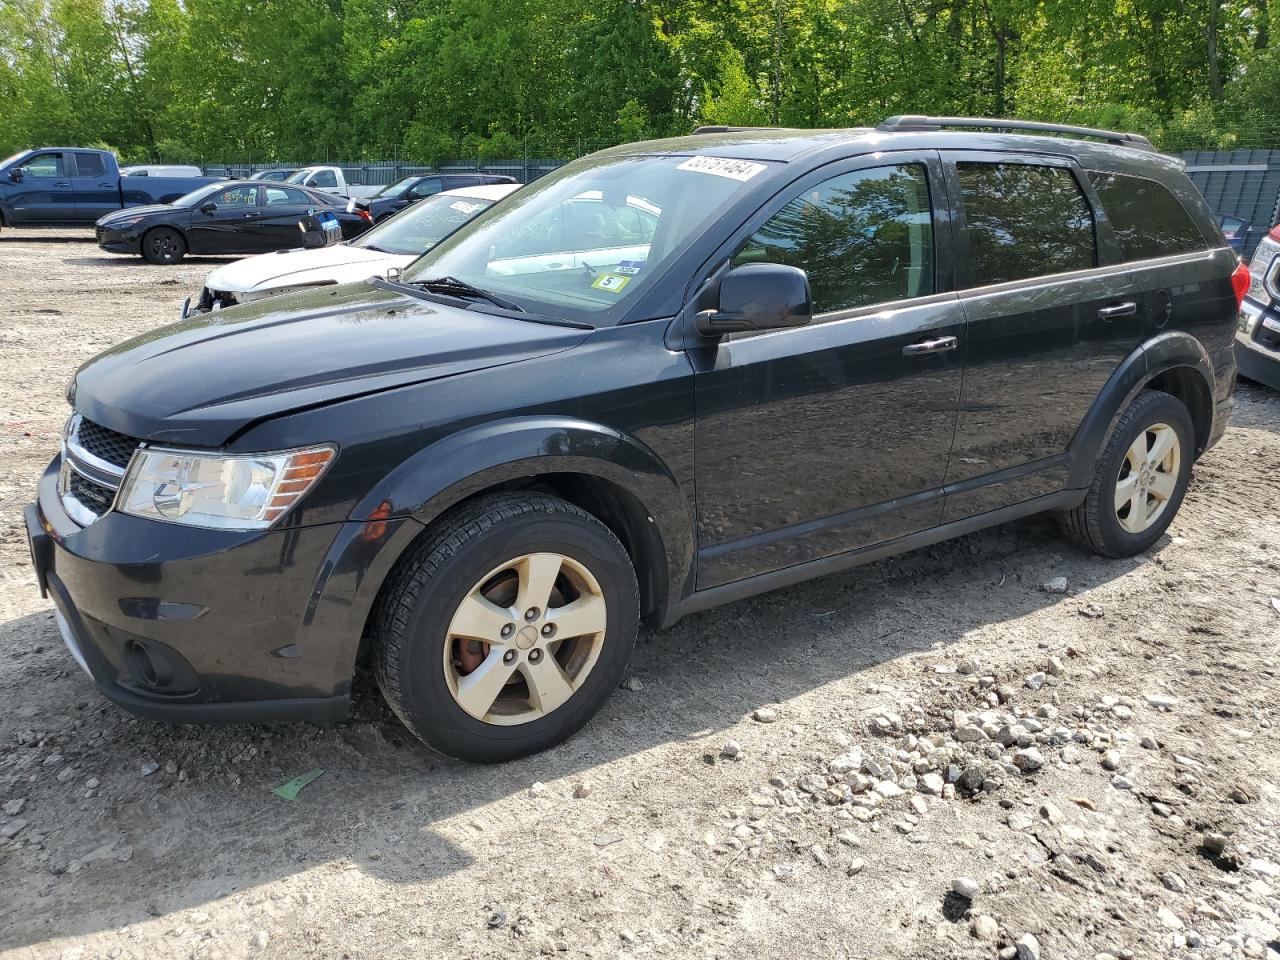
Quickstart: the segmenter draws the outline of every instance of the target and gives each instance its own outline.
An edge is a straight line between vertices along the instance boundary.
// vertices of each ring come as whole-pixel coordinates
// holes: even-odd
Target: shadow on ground
[[[1134,562],[1090,559],[1064,543],[1049,521],[1038,517],[696,615],[664,633],[642,635],[630,672],[643,683],[640,691],[619,690],[594,721],[564,746],[531,758],[488,768],[438,758],[412,739],[368,689],[358,705],[356,722],[330,729],[295,726],[173,727],[132,719],[101,699],[61,646],[49,613],[34,614],[0,625],[0,644],[14,655],[1,695],[8,695],[0,732],[10,745],[22,730],[57,731],[59,751],[81,772],[70,786],[55,781],[56,768],[7,760],[0,770],[4,796],[29,796],[26,835],[47,834],[48,863],[40,864],[34,850],[12,851],[0,862],[0,887],[36,887],[41,909],[3,921],[0,944],[34,944],[55,935],[84,935],[207,903],[231,893],[328,863],[347,862],[388,883],[420,882],[447,876],[471,863],[468,853],[440,832],[443,822],[525,790],[534,782],[581,776],[603,764],[656,747],[699,740],[739,720],[754,708],[809,693],[875,664],[955,642],[977,626],[1014,620],[1050,604],[1073,601],[1037,589],[1061,558],[1072,568],[1072,584],[1084,589],[1123,574]],[[127,864],[108,857],[76,873],[60,872],[75,858],[112,841],[133,847]],[[271,794],[271,787],[315,767],[326,771],[293,805]],[[141,778],[142,763],[174,758],[193,778],[186,784],[163,772]],[[83,779],[92,774],[104,780],[100,798],[84,799]],[[701,763],[702,743],[689,743],[689,764]],[[71,824],[68,835],[52,835],[58,825]]]

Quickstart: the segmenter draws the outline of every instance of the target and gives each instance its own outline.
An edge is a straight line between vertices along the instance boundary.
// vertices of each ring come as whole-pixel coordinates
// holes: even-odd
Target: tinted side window
[[[441,192],[444,188],[440,179],[436,178],[430,178],[421,181],[414,185],[409,191],[407,195],[409,198],[418,199],[424,198],[435,194]]]
[[[270,186],[263,188],[265,193],[267,205],[290,205],[307,206],[312,202],[307,194],[299,190],[285,187]]]
[[[1166,187],[1155,181],[1140,177],[1090,171],[1089,176],[1106,212],[1126,262],[1197,251],[1206,249],[1207,243],[1192,219],[1180,202]]]
[[[925,167],[914,164],[851,171],[808,189],[788,203],[739,247],[733,258],[734,265],[752,262],[771,262],[796,266],[808,272],[815,315],[930,294],[934,289],[934,246],[929,192]]]
[[[62,153],[41,153],[28,158],[19,168],[25,177],[62,177],[67,175]]]
[[[103,177],[105,170],[103,159],[101,155],[95,153],[77,152],[75,156],[78,177]]]
[[[338,186],[336,175],[332,170],[322,170],[315,174],[310,181],[311,185],[321,188],[333,188]]]
[[[966,221],[966,229],[971,265],[971,285],[978,286],[1095,267],[1096,247],[1092,212],[1071,171],[1065,168],[1020,164],[960,162],[957,168]]]

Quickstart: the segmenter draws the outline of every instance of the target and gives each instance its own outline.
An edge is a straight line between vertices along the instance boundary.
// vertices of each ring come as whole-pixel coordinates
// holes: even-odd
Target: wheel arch
[[[1071,443],[1072,464],[1068,487],[1075,489],[1088,487],[1097,457],[1122,413],[1143,389],[1156,389],[1173,395],[1188,408],[1195,428],[1195,457],[1199,456],[1208,446],[1213,424],[1215,376],[1208,353],[1198,339],[1183,331],[1170,331],[1150,339],[1131,352],[1116,368],[1078,429]]]
[[[408,516],[425,530],[460,505],[493,492],[538,489],[555,494],[594,515],[613,531],[631,556],[641,588],[641,609],[647,621],[660,622],[669,606],[686,592],[693,568],[694,536],[691,506],[678,480],[658,454],[636,437],[597,423],[568,417],[523,417],[472,427],[427,446],[390,473],[352,512],[350,520],[365,520],[377,516]]]

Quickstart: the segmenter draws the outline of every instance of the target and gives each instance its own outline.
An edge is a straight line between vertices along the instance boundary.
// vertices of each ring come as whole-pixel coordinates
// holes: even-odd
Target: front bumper
[[[1236,333],[1235,346],[1235,356],[1239,374],[1244,377],[1280,391],[1280,312],[1260,306],[1247,298],[1241,305],[1241,322]]]
[[[66,515],[56,491],[58,457],[40,481],[38,502],[25,508],[32,560],[42,590],[53,600],[65,643],[105,697],[142,716],[183,722],[334,721],[348,717],[353,666],[369,592],[381,579],[373,560],[394,531],[386,523],[377,528],[380,538],[369,538],[366,524],[350,522],[249,532],[206,530],[148,520],[110,511],[85,528]]]
[[[140,254],[140,236],[132,235],[133,231],[126,229],[118,229],[107,226],[97,225],[95,229],[95,239],[99,247],[107,252]]]

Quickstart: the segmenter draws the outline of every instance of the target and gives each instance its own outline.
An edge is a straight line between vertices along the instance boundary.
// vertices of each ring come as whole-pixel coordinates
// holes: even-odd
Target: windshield
[[[171,201],[171,205],[181,207],[193,207],[199,204],[202,200],[219,191],[228,187],[228,183],[222,182],[202,186],[175,200]]]
[[[410,176],[382,188],[370,199],[386,196],[393,196],[412,185],[419,178],[415,176]]]
[[[769,168],[763,163],[703,157],[635,157],[604,156],[583,158],[543,177],[435,247],[409,268],[405,279],[415,282],[449,276],[508,298],[530,312],[600,325],[617,321],[642,290],[746,188],[746,182]]]
[[[443,194],[438,194],[412,206],[372,228],[351,242],[352,246],[373,249],[388,253],[419,256],[493,204],[492,200]]]
[[[29,151],[20,151],[0,162],[0,168],[5,168],[26,154]]]

